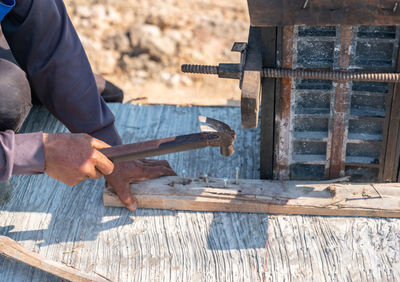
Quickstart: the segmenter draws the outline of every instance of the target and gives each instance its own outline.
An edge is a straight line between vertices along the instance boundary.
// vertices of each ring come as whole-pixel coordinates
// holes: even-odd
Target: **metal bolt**
[[[186,177],[186,172],[187,174],[186,170],[182,170],[183,184],[184,185],[188,184],[185,182],[187,182]]]
[[[206,174],[204,174],[204,178],[206,183],[206,186],[209,187],[208,179],[208,175]]]
[[[395,2],[394,6],[392,11],[394,12],[392,13],[396,13],[398,6],[398,2]]]
[[[236,170],[235,179],[235,184],[238,185],[239,183],[239,167],[236,167],[235,170]]]
[[[303,3],[302,9],[305,9],[307,7],[309,0],[305,0],[304,5]]]
[[[224,184],[225,189],[227,187],[228,179],[229,178],[225,177],[223,178]]]

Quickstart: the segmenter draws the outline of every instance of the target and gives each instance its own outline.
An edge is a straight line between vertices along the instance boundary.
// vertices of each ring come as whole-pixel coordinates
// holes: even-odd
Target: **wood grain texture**
[[[346,154],[346,150],[348,130],[348,121],[350,113],[350,92],[351,82],[345,81],[337,81],[332,116],[333,114],[332,129],[331,146],[329,170],[329,178],[335,178],[344,176]],[[347,71],[349,67],[350,57],[351,52],[350,51],[351,45],[353,38],[353,27],[346,25],[341,25],[340,28],[339,38],[338,66],[340,70]]]
[[[243,73],[241,97],[241,105],[242,127],[245,128],[257,128],[259,116],[259,109],[261,97],[261,70],[262,66],[261,45],[261,32],[260,28],[250,26],[248,41],[248,45]]]
[[[52,274],[64,279],[72,281],[80,281],[85,282],[94,281],[104,282],[111,281],[100,276],[96,277],[87,274],[81,271],[70,266],[63,265],[62,263],[55,262],[35,253],[28,250],[22,247],[15,241],[8,237],[4,236],[0,236],[0,254],[8,258],[17,260],[18,261],[24,263]]]
[[[290,171],[289,167],[291,155],[290,151],[291,139],[291,112],[292,88],[293,86],[291,78],[282,78],[280,88],[280,96],[279,100],[280,104],[279,115],[279,135],[278,144],[276,145],[278,153],[277,162],[277,175],[279,180],[286,180],[290,178]],[[293,42],[294,26],[284,27],[282,31],[282,68],[292,68],[293,62]]]
[[[274,127],[275,123],[275,112],[276,102],[275,97],[277,93],[276,88],[277,80],[272,78],[262,78],[261,83],[261,103],[260,126],[260,179],[273,179],[274,161],[275,157],[274,153],[276,130]],[[274,27],[261,28],[261,40],[262,62],[263,67],[276,67],[277,41],[277,28]]]
[[[172,176],[131,184],[131,192],[136,195],[138,208],[201,211],[246,212],[280,214],[350,216],[390,217],[400,218],[400,197],[398,193],[400,189],[400,184],[396,183],[366,184],[353,183],[337,184],[326,182],[287,181],[239,180],[239,184],[235,184],[234,180],[230,181],[225,185],[223,179],[217,178],[208,178],[208,186],[203,178],[184,178],[177,176]],[[124,206],[112,188],[106,187],[103,194],[104,206]]]
[[[400,113],[399,109],[400,105],[400,87],[399,83],[394,83],[391,90],[391,100],[387,102],[387,109],[386,111],[388,116],[385,121],[387,124],[387,133],[384,137],[386,141],[386,145],[384,159],[384,163],[381,179],[383,181],[399,181],[399,172],[400,150]],[[398,50],[397,57],[396,72],[400,71],[400,48]]]
[[[0,234],[11,237],[28,250],[34,251],[52,260],[65,263],[91,274],[97,273],[115,281],[259,281],[265,276],[268,281],[307,281],[358,280],[395,281],[400,279],[400,258],[399,253],[400,219],[322,217],[310,216],[271,216],[251,213],[197,212],[140,209],[133,213],[121,208],[105,207],[102,202],[103,181],[86,181],[72,188],[42,175],[13,177],[14,194],[10,202],[0,208]],[[192,132],[198,128],[197,115],[202,114],[228,122],[238,134],[235,155],[228,159],[221,157],[216,147],[164,156],[179,174],[184,167],[189,177],[197,177],[199,173],[207,173],[212,177],[234,177],[234,167],[241,166],[240,178],[258,178],[259,130],[240,130],[240,108],[110,105],[116,116],[116,125],[125,143],[134,142]],[[60,281],[57,277],[18,262],[0,258],[0,281]],[[35,107],[23,131],[35,131],[41,129],[47,132],[66,131],[63,127],[45,111]],[[266,252],[267,229],[269,232],[269,248]]]
[[[251,25],[258,26],[277,26],[300,25],[337,25],[341,24],[352,25],[396,25],[400,24],[400,8],[398,2],[390,0],[348,0],[344,1],[338,0],[248,0]]]

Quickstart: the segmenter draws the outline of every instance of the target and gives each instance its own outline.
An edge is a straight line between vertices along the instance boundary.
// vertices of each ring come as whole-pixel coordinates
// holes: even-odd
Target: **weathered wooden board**
[[[111,281],[100,276],[95,277],[87,274],[75,268],[48,259],[38,254],[28,250],[22,247],[15,241],[8,237],[0,235],[0,254],[8,258],[17,260],[18,261],[32,266],[57,276],[61,278],[66,279],[71,281],[90,282],[105,282]]]
[[[19,176],[13,178],[14,194],[10,202],[0,208],[0,234],[8,236],[17,241],[28,250],[34,251],[52,260],[70,265],[95,276],[99,274],[115,281],[259,281],[264,277],[269,281],[368,281],[400,281],[400,257],[399,253],[400,219],[373,218],[298,216],[274,216],[265,214],[212,212],[192,212],[150,209],[139,209],[133,213],[121,208],[104,207],[102,200],[104,181],[86,181],[75,187],[68,187],[45,176]],[[236,166],[241,166],[240,178],[250,179],[259,177],[259,130],[240,130],[240,108],[110,105],[116,116],[116,125],[126,143],[135,142],[194,132],[198,129],[197,115],[202,114],[228,122],[238,134],[235,155],[228,159],[221,156],[216,147],[164,156],[178,173],[185,169],[189,177],[196,177],[201,173],[207,173],[212,177],[234,177]],[[0,281],[59,281],[58,278],[32,267],[0,257]],[[62,131],[66,130],[45,111],[34,109],[29,122],[24,127],[24,131],[35,131],[41,129],[47,132]],[[269,242],[266,250],[267,237]]]
[[[232,180],[225,186],[223,179],[213,178],[207,180],[208,187],[204,178],[184,178],[177,176],[172,176],[131,184],[131,192],[136,195],[139,208],[203,211],[246,212],[281,214],[294,214],[344,216],[400,217],[400,183],[365,184],[356,183],[338,184],[311,182],[290,181],[240,180],[238,185]],[[104,206],[124,206],[111,188],[105,188],[103,195]]]
[[[348,0],[344,1],[338,0],[248,0],[251,25],[258,26],[274,26],[297,25],[336,25],[340,24],[349,25],[396,25],[400,24],[400,9],[398,1],[384,0]]]
[[[247,53],[243,72],[241,98],[241,106],[242,128],[257,128],[259,117],[259,111],[261,96],[261,70],[262,66],[261,45],[261,32],[260,28],[250,27],[249,32]]]

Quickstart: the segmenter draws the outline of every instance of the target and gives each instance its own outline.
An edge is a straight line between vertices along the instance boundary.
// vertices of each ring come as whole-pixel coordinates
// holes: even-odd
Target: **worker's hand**
[[[55,133],[57,134],[43,134],[45,157],[45,172],[51,177],[71,186],[89,178],[98,179],[103,175],[108,175],[112,173],[114,166],[110,160],[97,149],[109,147],[107,144],[86,134]]]
[[[129,210],[134,211],[137,206],[135,197],[131,194],[129,184],[137,181],[141,181],[156,178],[163,176],[172,176],[176,174],[171,168],[167,161],[151,160],[144,159],[142,160],[138,160],[126,162],[116,163],[113,173],[109,175],[105,176],[106,181],[112,186],[120,199]]]

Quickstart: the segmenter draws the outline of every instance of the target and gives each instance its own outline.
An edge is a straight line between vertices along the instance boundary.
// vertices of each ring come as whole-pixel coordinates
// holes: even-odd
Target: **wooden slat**
[[[398,192],[400,184],[338,184],[311,182],[297,182],[293,181],[279,182],[256,180],[239,180],[239,186],[232,181],[225,186],[222,179],[214,178],[209,179],[209,188],[203,179],[196,178],[186,179],[177,176],[173,176],[137,183],[131,185],[131,192],[136,196],[139,208],[203,211],[244,212],[283,214],[326,215],[339,216],[400,217],[400,196]],[[105,206],[123,206],[117,196],[111,189],[105,188],[103,199]]]
[[[61,278],[66,279],[72,281],[80,281],[84,282],[95,281],[103,282],[112,281],[99,276],[97,277],[89,275],[77,269],[71,267],[48,259],[36,253],[30,251],[24,248],[15,241],[5,236],[0,236],[0,254],[8,258],[10,258],[29,265],[47,272],[57,276]]]
[[[289,178],[289,161],[290,157],[289,153],[290,145],[290,132],[291,110],[291,97],[292,79],[288,78],[282,78],[280,88],[280,110],[279,138],[277,146],[278,147],[277,170],[278,179],[284,180]],[[282,33],[282,67],[285,68],[291,69],[293,64],[293,40],[294,26],[289,27],[284,27]]]
[[[399,158],[400,150],[400,87],[400,83],[394,83],[392,90],[391,101],[388,103],[390,106],[389,110],[387,110],[387,114],[389,118],[388,124],[387,135],[385,138],[387,138],[386,143],[386,148],[384,160],[384,166],[382,176],[382,181],[398,181],[397,177],[398,177],[399,164],[400,156]],[[400,48],[398,48],[397,58],[396,71],[400,71]],[[386,125],[387,118],[386,117],[385,124]]]
[[[261,70],[262,66],[261,47],[261,33],[260,28],[250,26],[246,59],[243,73],[241,99],[241,110],[242,128],[255,128],[258,126],[259,108],[261,97]]]
[[[261,131],[260,150],[260,179],[272,179],[273,177],[275,129],[274,130],[275,118],[275,95],[276,79],[270,78],[264,78],[261,80],[262,86],[262,90],[260,127]],[[263,67],[276,67],[276,54],[277,32],[277,27],[267,27],[261,29],[262,62]]]
[[[348,89],[349,82],[345,81],[338,81],[337,83],[334,103],[333,120],[331,143],[330,165],[329,178],[337,178],[344,175],[345,163],[346,140],[347,138],[346,133],[347,127],[345,124],[349,114],[349,105],[348,100],[350,99]],[[340,27],[340,44],[339,59],[338,63],[340,70],[348,70],[350,59],[350,48],[353,36],[352,27],[344,25]]]
[[[348,0],[344,1],[338,0],[248,0],[249,11],[251,24],[255,26],[275,26],[298,25],[337,25],[341,24],[350,25],[396,25],[400,24],[400,2],[389,0]]]
[[[248,213],[192,212],[152,209],[139,209],[133,213],[123,208],[104,207],[102,200],[104,181],[88,180],[74,187],[69,187],[46,176],[23,176],[13,177],[14,195],[7,205],[0,207],[0,233],[18,241],[20,245],[52,260],[65,263],[93,275],[97,273],[116,281],[261,281],[263,276],[268,281],[330,281],[334,278],[339,281],[400,281],[399,250],[400,219],[348,217],[291,216]],[[114,104],[110,106],[116,117],[116,125],[125,144],[193,132],[198,129],[197,116],[201,114],[228,122],[238,134],[235,154],[228,159],[221,156],[216,147],[164,156],[178,174],[184,169],[191,178],[206,172],[213,177],[234,177],[236,166],[240,166],[240,178],[258,178],[260,130],[240,130],[240,109],[236,107],[201,107],[139,106]],[[0,256],[0,281],[60,281],[50,274]],[[29,119],[23,127],[24,132],[38,131],[55,132],[66,130],[47,112],[34,108]],[[269,244],[265,250],[267,237]]]

